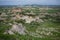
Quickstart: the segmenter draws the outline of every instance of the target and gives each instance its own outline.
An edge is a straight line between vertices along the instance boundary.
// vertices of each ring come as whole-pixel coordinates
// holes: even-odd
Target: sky
[[[24,5],[29,4],[33,4],[46,5],[60,5],[60,0],[0,0],[0,5]]]

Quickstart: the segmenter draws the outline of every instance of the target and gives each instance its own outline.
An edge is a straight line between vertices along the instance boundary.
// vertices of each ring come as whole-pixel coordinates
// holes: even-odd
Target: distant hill
[[[36,4],[28,5],[29,4],[23,6],[28,6],[39,7],[51,7],[56,8],[60,8],[60,5],[40,5]]]
[[[29,4],[25,5],[0,5],[0,7],[24,7],[28,6],[35,7],[47,7],[56,8],[60,8],[60,5],[44,5],[32,4]]]

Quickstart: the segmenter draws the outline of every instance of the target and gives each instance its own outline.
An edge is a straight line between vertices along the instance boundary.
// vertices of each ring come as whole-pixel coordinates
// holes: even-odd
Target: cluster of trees
[[[52,13],[52,15],[48,14],[50,15],[46,14],[48,15],[44,15],[46,16],[42,19],[46,19],[53,22],[60,23],[60,17],[59,13]],[[50,19],[52,20],[49,20]]]

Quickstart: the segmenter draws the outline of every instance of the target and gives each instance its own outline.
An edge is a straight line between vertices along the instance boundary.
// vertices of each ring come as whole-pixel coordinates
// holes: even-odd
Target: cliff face
[[[24,36],[25,32],[25,29],[22,24],[20,24],[16,23],[18,24],[13,24],[12,27],[8,32],[9,34],[20,33],[18,34],[23,34]]]
[[[22,12],[22,9],[20,8],[12,8],[11,12],[13,13]]]

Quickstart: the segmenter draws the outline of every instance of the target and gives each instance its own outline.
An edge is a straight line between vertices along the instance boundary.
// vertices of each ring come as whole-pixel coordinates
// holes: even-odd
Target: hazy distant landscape
[[[50,5],[46,6],[47,5],[30,5],[18,6],[14,5],[14,6],[9,5],[11,6],[6,6],[2,5],[4,6],[0,6],[0,40],[60,40],[60,6],[58,5],[59,6],[53,5],[55,6],[51,5],[53,6]]]

